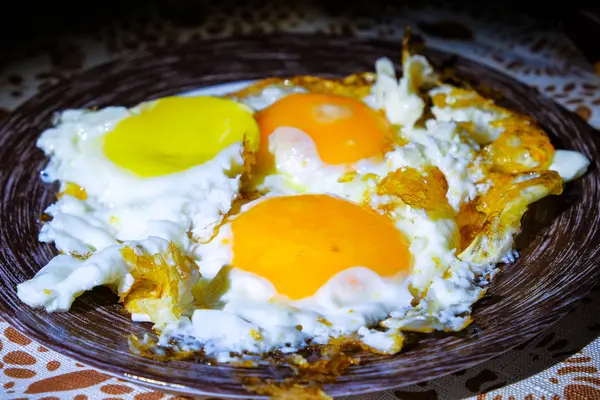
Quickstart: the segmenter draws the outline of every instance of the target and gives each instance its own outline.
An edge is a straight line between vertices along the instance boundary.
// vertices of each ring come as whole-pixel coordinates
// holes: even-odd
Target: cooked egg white
[[[440,85],[431,90],[429,94],[434,100],[434,104],[431,110],[437,121],[446,121],[472,123],[475,127],[471,136],[478,144],[483,145],[490,143],[500,136],[502,132],[502,127],[493,127],[492,122],[498,120],[508,118],[510,114],[505,110],[495,107],[472,91],[467,91],[457,90],[449,85]]]
[[[417,94],[421,85],[434,83],[437,79],[437,75],[427,60],[422,56],[417,55],[413,56],[403,56],[403,70],[406,71],[402,79],[397,79],[394,65],[389,58],[379,58],[375,65],[377,76],[377,82],[374,88],[375,106],[384,110],[387,118],[391,123],[400,125],[405,128],[412,128],[422,115],[425,109],[425,101]]]
[[[152,276],[136,273],[137,264],[131,263],[125,255],[128,250],[140,256],[158,260],[163,263],[160,267],[177,269],[181,266],[177,264],[169,239],[178,240],[178,238],[152,236],[140,241],[129,241],[125,244],[114,245],[93,253],[88,257],[74,257],[65,254],[56,256],[31,279],[18,285],[18,297],[32,307],[43,308],[48,312],[61,311],[68,311],[75,299],[81,294],[98,286],[104,285],[110,287],[121,297],[125,297],[133,290],[144,282],[157,285],[165,282],[151,282]],[[197,279],[197,270],[193,268],[186,279],[181,279],[174,294],[164,289],[160,297],[150,300],[159,302],[147,308],[152,315],[145,313],[134,313],[133,318],[154,322],[159,328],[169,323],[175,323],[181,316],[173,312],[176,308],[184,309],[193,303],[191,289]],[[182,248],[189,247],[189,243],[178,243]]]
[[[556,171],[566,183],[582,176],[587,170],[590,164],[590,160],[582,154],[576,151],[566,150],[557,150],[554,155],[551,166],[549,166],[549,170]]]

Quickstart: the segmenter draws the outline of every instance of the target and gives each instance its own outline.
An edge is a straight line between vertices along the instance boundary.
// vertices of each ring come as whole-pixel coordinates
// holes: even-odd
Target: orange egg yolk
[[[371,209],[328,195],[301,195],[269,198],[263,201],[241,214],[232,222],[234,266],[248,272],[254,273],[270,281],[279,293],[295,300],[311,296],[331,278],[338,273],[352,267],[366,267],[383,277],[392,277],[401,272],[406,272],[412,263],[407,241],[401,232],[397,230],[391,220]]]
[[[272,164],[273,158],[268,151],[268,138],[277,127],[292,127],[300,130],[309,135],[315,144],[319,155],[322,161],[328,164],[341,164],[357,162],[362,159],[383,155],[388,139],[391,126],[385,117],[362,102],[358,100],[348,97],[315,93],[296,93],[285,97],[254,115],[258,123],[261,135],[260,151],[258,157],[259,165],[266,166]]]

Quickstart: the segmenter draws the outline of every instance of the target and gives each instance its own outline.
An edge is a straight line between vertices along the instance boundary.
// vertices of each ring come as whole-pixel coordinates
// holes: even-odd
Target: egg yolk
[[[220,152],[234,143],[244,141],[250,146],[250,150],[258,149],[259,132],[252,110],[241,104],[231,100],[208,96],[195,97],[167,97],[149,103],[141,104],[139,112],[120,121],[114,129],[105,136],[104,151],[107,157],[116,164],[142,177],[154,177],[182,171],[210,160]]]
[[[261,140],[259,155],[259,165],[266,166],[272,164],[273,156],[268,153],[268,138],[277,127],[292,127],[300,130],[309,135],[314,142],[321,160],[328,164],[340,164],[357,162],[362,159],[383,155],[388,142],[391,126],[385,117],[362,102],[349,97],[316,93],[296,93],[285,97],[256,114],[256,119],[260,128]]]
[[[270,281],[280,293],[294,300],[311,296],[332,277],[342,271],[352,267],[366,267],[384,277],[391,277],[409,269],[411,261],[407,240],[389,218],[369,209],[342,199],[326,195],[301,195],[270,198],[261,202],[238,216],[232,223],[234,266],[243,270],[254,273]]]

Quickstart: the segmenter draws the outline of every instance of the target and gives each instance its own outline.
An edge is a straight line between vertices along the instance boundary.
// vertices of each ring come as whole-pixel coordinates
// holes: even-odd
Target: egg
[[[156,344],[147,338],[132,340],[134,352],[150,345],[156,351],[185,354],[200,352],[221,362],[268,363],[270,354],[296,354],[303,348],[348,339],[370,352],[392,355],[402,350],[406,332],[458,331],[471,324],[471,307],[484,295],[500,264],[514,261],[518,256],[513,244],[528,205],[546,196],[561,194],[564,182],[583,176],[590,162],[582,153],[554,148],[546,132],[530,118],[500,106],[475,91],[443,83],[424,56],[410,54],[405,47],[402,59],[404,75],[398,79],[393,62],[385,57],[376,61],[374,70],[338,79],[304,76],[267,79],[246,84],[234,83],[235,92],[216,87],[191,95],[157,99],[132,108],[112,107],[96,111],[70,110],[60,114],[54,127],[43,133],[37,144],[50,158],[44,179],[61,182],[58,200],[45,211],[52,219],[43,225],[39,240],[54,243],[61,253],[30,280],[18,285],[18,295],[26,304],[51,311],[67,311],[78,295],[98,285],[110,286],[136,322],[151,322],[158,336]]]
[[[260,130],[263,144],[259,156],[259,161],[268,151],[267,146],[268,138],[277,127],[290,127],[297,128],[311,137],[322,161],[331,165],[351,163],[362,159],[382,156],[392,133],[390,124],[383,116],[362,102],[348,97],[318,93],[299,93],[286,96],[265,109],[257,113],[256,117]]]
[[[208,96],[192,97],[169,97],[141,104],[133,108],[111,107],[97,111],[69,110],[58,115],[54,126],[43,133],[36,144],[50,157],[50,162],[43,173],[46,181],[59,181],[61,186],[60,199],[45,211],[53,219],[43,227],[40,237],[45,242],[54,241],[60,251],[85,253],[104,248],[124,240],[141,240],[151,235],[161,235],[161,231],[172,229],[188,231],[199,240],[207,240],[223,215],[228,212],[232,202],[238,195],[240,180],[245,170],[245,152],[250,152],[258,143],[258,128],[250,109],[234,101]]]
[[[392,310],[410,306],[412,296],[408,289],[407,275],[413,263],[408,248],[409,242],[389,218],[368,208],[331,195],[292,195],[288,196],[269,196],[244,205],[241,212],[220,228],[219,233],[210,243],[198,245],[194,251],[203,280],[210,282],[218,277],[223,268],[227,268],[229,285],[220,298],[222,311],[231,323],[251,322],[244,331],[253,330],[260,339],[250,340],[251,335],[247,334],[236,344],[236,351],[257,352],[256,348],[269,349],[291,346],[297,349],[305,346],[308,338],[319,343],[326,343],[330,338],[353,333],[382,319]],[[200,315],[207,311],[196,310],[192,319],[194,330],[205,329]],[[168,337],[176,334],[177,330],[171,330]],[[210,312],[211,318],[216,318],[217,314]],[[322,224],[325,217],[329,223]],[[393,332],[400,338],[400,332]]]

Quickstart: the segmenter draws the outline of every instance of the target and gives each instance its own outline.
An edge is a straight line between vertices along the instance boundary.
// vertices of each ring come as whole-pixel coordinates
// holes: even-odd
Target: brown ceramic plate
[[[53,247],[37,242],[38,218],[47,205],[54,200],[56,187],[42,184],[38,176],[47,159],[35,147],[35,139],[50,124],[54,111],[70,108],[136,104],[141,101],[226,82],[297,74],[344,75],[373,68],[374,60],[383,55],[399,61],[400,43],[323,37],[282,36],[213,41],[96,67],[43,92],[11,114],[0,128],[0,219],[0,298],[8,318],[15,327],[51,348],[91,365],[128,379],[190,393],[249,397],[240,382],[241,377],[255,376],[277,378],[279,372],[265,369],[244,369],[227,366],[211,366],[179,361],[165,363],[142,358],[129,353],[126,338],[128,334],[145,332],[149,326],[132,323],[110,291],[99,289],[81,296],[69,313],[48,313],[26,307],[16,297],[16,285],[34,275],[56,252]],[[476,328],[454,335],[429,336],[394,357],[364,356],[364,363],[324,388],[327,393],[336,396],[369,392],[401,386],[441,376],[476,364],[499,354],[530,338],[558,319],[590,289],[598,276],[600,202],[599,135],[581,120],[532,90],[503,75],[472,62],[429,50],[427,54],[435,65],[451,63],[459,76],[503,93],[504,104],[537,118],[548,131],[556,147],[578,150],[593,160],[588,174],[567,186],[564,195],[546,199],[531,209],[526,218],[526,227],[518,242],[521,258],[514,264],[505,266],[493,283],[488,293],[476,306],[473,314]]]

